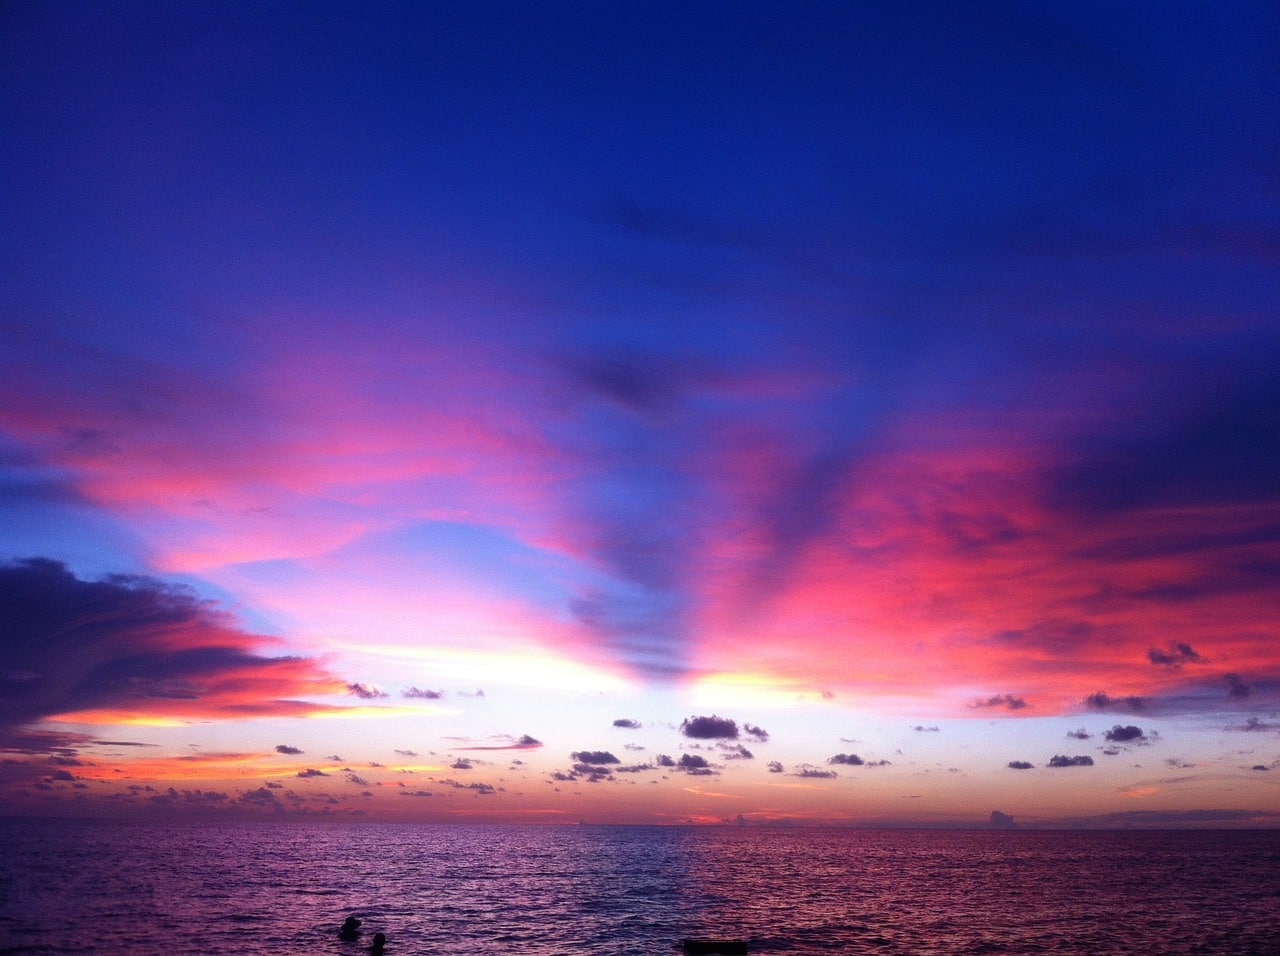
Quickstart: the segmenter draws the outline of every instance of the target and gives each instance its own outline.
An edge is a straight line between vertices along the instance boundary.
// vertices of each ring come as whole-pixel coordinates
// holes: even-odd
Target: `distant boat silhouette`
[[[713,954],[720,956],[741,956],[748,953],[748,945],[746,940],[736,939],[706,938],[687,938],[683,940],[683,951],[688,954],[700,954],[706,956]]]

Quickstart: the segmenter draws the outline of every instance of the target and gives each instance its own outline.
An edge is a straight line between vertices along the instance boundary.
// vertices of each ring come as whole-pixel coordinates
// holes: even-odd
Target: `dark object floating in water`
[[[347,918],[338,932],[338,936],[345,940],[352,940],[357,939],[360,934],[359,927],[363,922],[353,915]]]
[[[686,938],[683,942],[684,952],[690,954],[703,954],[707,956],[711,954],[718,954],[718,956],[739,956],[748,952],[747,940],[731,939],[699,938]]]

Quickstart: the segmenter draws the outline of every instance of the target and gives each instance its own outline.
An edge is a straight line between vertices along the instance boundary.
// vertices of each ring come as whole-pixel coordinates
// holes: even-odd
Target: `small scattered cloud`
[[[275,747],[275,752],[284,755],[300,755],[304,753],[304,751],[296,747],[282,744]]]
[[[731,744],[724,742],[717,744],[717,749],[721,751],[725,759],[737,760],[744,759],[754,759],[754,754],[742,744]]]
[[[300,778],[328,777],[328,774],[318,769],[312,768],[308,768],[298,772],[297,775]]]
[[[940,732],[940,728],[936,725],[925,726],[923,725],[914,725],[911,729],[915,732],[921,733]]]
[[[409,790],[405,789],[397,791],[400,796],[410,797],[425,798],[433,797],[435,795],[431,792],[426,790]]]
[[[470,791],[474,792],[478,795],[492,795],[498,791],[493,785],[485,782],[463,782],[450,779],[437,781],[440,785],[449,787],[453,789]]]
[[[1034,769],[1034,765],[1026,761],[1016,760],[1014,761],[1010,761],[1007,765],[1008,769],[1021,770],[1025,770]]]
[[[687,717],[680,725],[680,731],[684,736],[694,739],[723,739],[734,740],[738,739],[739,731],[736,721],[715,715]]]
[[[541,741],[526,733],[518,738],[511,735],[500,735],[492,739],[506,741],[502,743],[485,745],[475,745],[453,748],[458,750],[479,751],[524,750],[536,749],[543,746]]]
[[[392,752],[400,756],[407,757],[419,757],[418,753],[414,751],[406,749],[397,749]]]
[[[772,774],[781,774],[785,772],[785,767],[780,761],[770,761],[767,766],[768,772]]]
[[[676,766],[676,762],[669,755],[663,754],[659,754],[657,757],[655,762],[657,766],[662,767],[672,768]]]
[[[1105,733],[1105,740],[1115,743],[1146,742],[1148,739],[1142,729],[1133,725],[1122,726],[1117,724]]]
[[[460,757],[453,762],[450,766],[454,770],[464,771],[473,769],[473,764],[469,759]]]
[[[826,762],[830,764],[855,766],[859,766],[863,765],[865,761],[858,755],[853,753],[839,753],[828,758]]]
[[[1082,728],[1068,732],[1066,736],[1069,738],[1079,740],[1087,740],[1091,739],[1093,735],[1087,730]]]
[[[1182,642],[1170,642],[1166,650],[1151,648],[1148,652],[1148,659],[1154,665],[1178,668],[1187,663],[1200,663],[1204,660],[1189,644]]]
[[[808,765],[801,765],[792,775],[800,778],[809,779],[833,779],[839,777],[835,770],[826,770]]]
[[[677,769],[685,773],[697,776],[714,774],[714,770],[706,759],[699,755],[686,753],[681,755],[680,759],[677,765]]]
[[[744,723],[743,728],[744,734],[750,739],[754,741],[763,743],[769,741],[769,733],[761,727],[748,723]]]
[[[607,751],[582,751],[570,753],[571,759],[583,764],[594,766],[621,764],[619,758]]]
[[[353,682],[346,685],[347,690],[350,695],[363,699],[376,699],[385,698],[390,695],[376,686],[360,682]]]
[[[999,708],[1012,711],[1027,708],[1029,704],[1025,699],[1008,693],[994,695],[985,699],[969,704],[973,708]]]
[[[628,718],[620,718],[613,721],[612,726],[624,729],[639,729],[643,726],[639,721]]]
[[[402,697],[408,699],[415,699],[436,700],[441,699],[444,695],[443,690],[421,689],[415,686],[414,685],[402,692]]]
[[[1092,766],[1094,762],[1091,756],[1085,755],[1069,756],[1053,755],[1047,765],[1052,768],[1060,768],[1084,766]]]

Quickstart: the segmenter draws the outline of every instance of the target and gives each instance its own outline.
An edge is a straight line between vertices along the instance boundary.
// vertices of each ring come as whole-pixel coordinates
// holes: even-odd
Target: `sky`
[[[1268,2],[549,3],[5,3],[0,19],[0,801],[11,813],[129,818],[905,826],[1280,826],[1280,8]]]

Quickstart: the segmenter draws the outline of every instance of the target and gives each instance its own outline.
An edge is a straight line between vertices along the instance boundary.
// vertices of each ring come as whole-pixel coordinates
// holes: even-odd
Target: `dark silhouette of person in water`
[[[370,951],[373,956],[379,956],[384,953],[386,942],[385,933],[379,932],[374,935],[372,944]]]
[[[359,928],[362,921],[353,915],[348,917],[338,931],[338,936],[344,940],[356,940],[360,934]]]

